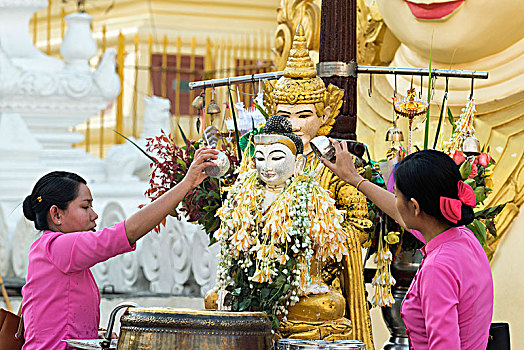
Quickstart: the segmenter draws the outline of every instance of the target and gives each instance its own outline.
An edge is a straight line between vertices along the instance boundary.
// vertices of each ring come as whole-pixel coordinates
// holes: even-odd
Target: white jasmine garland
[[[249,296],[258,296],[258,303],[270,303],[269,309],[263,309],[271,315],[278,316],[288,315],[287,308],[298,302],[310,280],[309,270],[314,252],[314,246],[328,245],[333,247],[322,250],[324,257],[340,258],[347,253],[345,246],[345,233],[340,229],[341,214],[336,208],[328,194],[314,178],[314,173],[305,172],[297,178],[287,180],[286,185],[266,213],[262,213],[263,196],[265,192],[254,168],[240,173],[237,180],[229,190],[227,199],[217,213],[221,220],[221,225],[215,236],[221,248],[221,259],[217,272],[217,289],[233,291],[237,288],[249,290]],[[268,288],[274,292],[276,288],[278,297],[265,294],[266,298],[262,301],[261,292]],[[320,221],[322,224],[313,234],[312,223]],[[285,265],[293,258],[294,265]],[[275,281],[280,282],[274,288]]]

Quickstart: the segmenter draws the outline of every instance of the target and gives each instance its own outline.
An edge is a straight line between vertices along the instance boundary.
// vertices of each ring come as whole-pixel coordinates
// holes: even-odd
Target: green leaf
[[[154,163],[158,163],[158,161],[154,158],[151,156],[144,150],[134,142],[130,139],[122,134],[115,130],[113,130],[114,132],[125,139],[133,145],[146,156]]]
[[[474,234],[481,244],[483,246],[486,244],[487,234],[485,225],[478,220],[476,219],[470,224],[466,226],[474,233]]]
[[[439,120],[438,123],[434,141],[433,145],[433,149],[436,149],[437,144],[440,136],[440,132],[442,124],[444,112],[445,103],[447,99],[447,91],[448,93],[447,89],[444,94],[444,95],[442,103],[440,110]]]
[[[176,158],[177,165],[178,164],[179,164],[183,170],[187,169],[187,167],[186,163],[183,159],[179,158]]]
[[[426,114],[425,130],[424,143],[424,150],[427,150],[428,146],[429,136],[430,113],[431,91],[431,83],[432,55],[432,48],[433,38],[432,36],[430,50],[429,71],[428,89],[427,96],[428,108]],[[422,90],[422,85],[421,88]]]
[[[273,315],[272,316],[272,323],[273,329],[278,329],[279,327],[279,321],[277,317]]]
[[[237,158],[241,163],[242,157],[242,153],[240,147],[239,141],[240,139],[238,127],[237,122],[236,112],[235,109],[231,92],[231,88],[229,86],[228,91],[230,104],[229,104],[233,119],[234,123],[235,131],[235,136],[238,155],[237,153]]]
[[[235,296],[239,296],[242,290],[240,289],[242,288],[237,288],[230,292],[231,295]]]
[[[489,232],[489,233],[495,237],[497,237],[497,232],[493,219],[489,219],[485,221],[485,225]]]
[[[454,134],[456,126],[454,118],[451,111],[449,107],[447,109],[448,119],[452,127],[452,131]]]
[[[507,203],[503,203],[505,204],[500,204],[493,207],[488,208],[475,212],[475,218],[480,219],[490,219],[495,217],[496,216],[503,210]]]
[[[263,288],[261,291],[261,299],[267,299],[269,297],[270,293],[270,289],[266,288]]]
[[[253,101],[257,109],[259,110],[266,120],[267,121],[270,117],[266,111],[254,100],[255,101]]]
[[[240,302],[239,307],[239,311],[243,311],[248,310],[251,303],[251,298],[246,298]]]

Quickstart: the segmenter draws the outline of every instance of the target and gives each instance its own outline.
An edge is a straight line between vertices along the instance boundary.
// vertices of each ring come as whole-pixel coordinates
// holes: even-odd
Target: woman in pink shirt
[[[493,283],[489,262],[480,244],[473,234],[465,226],[473,221],[476,202],[472,188],[463,182],[458,168],[452,159],[444,153],[432,150],[415,152],[401,161],[395,171],[395,195],[367,181],[358,174],[345,144],[332,141],[336,150],[336,164],[323,160],[324,164],[343,180],[353,185],[385,212],[405,228],[420,232],[426,244],[422,249],[424,258],[402,304],[401,312],[412,349],[450,350],[454,349],[473,350],[486,349],[493,308]]]
[[[201,149],[196,151],[195,158],[184,179],[177,185],[153,202],[139,210],[124,221],[111,227],[96,231],[96,221],[98,217],[92,206],[93,199],[84,179],[75,174],[61,171],[52,172],[42,177],[36,184],[31,194],[24,199],[23,210],[26,218],[34,222],[36,229],[44,231],[42,236],[34,242],[30,249],[27,279],[22,291],[23,299],[23,307],[22,311],[25,328],[25,350],[66,349],[66,345],[61,339],[93,339],[98,337],[100,294],[90,271],[91,267],[116,255],[134,250],[136,241],[152,230],[157,225],[178,205],[188,191],[200,184],[207,176],[202,170],[214,164],[205,160],[216,159],[217,150]]]

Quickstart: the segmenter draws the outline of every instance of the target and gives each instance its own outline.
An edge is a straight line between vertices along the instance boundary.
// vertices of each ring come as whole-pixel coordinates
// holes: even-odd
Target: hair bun
[[[33,207],[31,203],[31,196],[29,195],[24,199],[23,204],[23,211],[25,218],[31,221],[35,221],[35,213]]]
[[[266,123],[264,129],[264,133],[271,134],[281,134],[292,133],[292,126],[291,122],[287,118],[283,116],[275,115],[270,118]]]

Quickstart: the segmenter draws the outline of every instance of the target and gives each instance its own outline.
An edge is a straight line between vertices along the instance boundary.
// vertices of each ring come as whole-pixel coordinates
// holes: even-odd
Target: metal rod
[[[283,71],[279,71],[275,72],[272,72],[226,78],[205,80],[205,81],[190,82],[189,87],[191,90],[240,84],[252,82],[257,82],[261,80],[270,80],[277,79],[283,76]],[[414,75],[422,76],[429,75],[429,69],[425,68],[402,68],[392,67],[370,66],[357,66],[357,73],[378,74]],[[485,71],[458,70],[442,69],[432,69],[431,72],[432,76],[437,76],[457,78],[464,78],[487,79],[489,74]]]
[[[412,68],[392,67],[370,66],[357,66],[357,73],[386,74],[410,75],[429,76],[429,69],[425,68]],[[438,76],[458,78],[467,78],[488,79],[488,72],[484,71],[458,70],[442,69],[431,69],[432,76]]]

